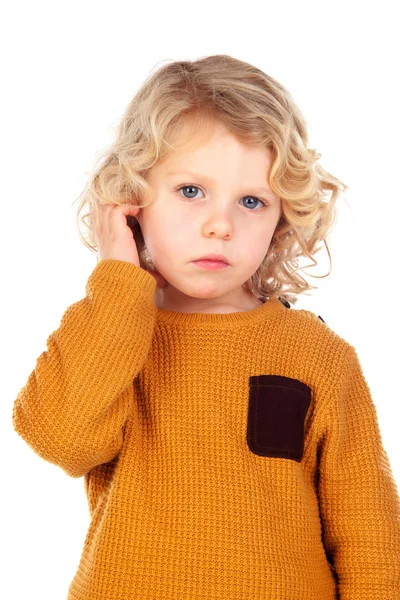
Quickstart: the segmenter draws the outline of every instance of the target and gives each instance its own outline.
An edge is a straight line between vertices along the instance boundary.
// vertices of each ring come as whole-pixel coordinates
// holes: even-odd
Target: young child
[[[88,206],[86,246],[98,252],[98,261],[87,282],[86,297],[68,307],[13,406],[13,428],[42,458],[61,467],[70,477],[83,477],[91,519],[77,571],[69,589],[68,600],[335,600],[398,600],[400,596],[400,499],[379,429],[376,410],[355,349],[312,312],[293,308],[298,296],[311,288],[298,272],[299,257],[313,258],[335,223],[337,198],[347,187],[318,164],[319,154],[309,148],[305,121],[288,90],[256,67],[226,55],[215,55],[192,61],[170,62],[151,75],[127,107],[114,142],[85,189],[79,209]]]

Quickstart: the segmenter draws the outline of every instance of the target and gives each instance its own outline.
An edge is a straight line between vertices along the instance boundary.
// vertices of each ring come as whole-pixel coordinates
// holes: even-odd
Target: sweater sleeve
[[[66,309],[59,327],[46,340],[47,349],[37,358],[35,367],[14,402],[12,418],[14,429],[39,456],[61,468],[71,477],[80,477],[95,466],[109,461],[117,455],[123,444],[123,429],[132,407],[133,397],[133,380],[142,368],[150,349],[156,316],[155,293],[157,283],[150,273],[126,261],[103,259],[97,263],[86,284],[86,296]]]
[[[329,401],[329,406],[325,416],[319,459],[319,474],[318,491],[324,546],[335,576],[341,600],[398,600],[400,596],[400,502],[398,490],[382,440],[377,418],[377,412],[356,351],[353,346],[348,346],[340,371],[340,382]]]

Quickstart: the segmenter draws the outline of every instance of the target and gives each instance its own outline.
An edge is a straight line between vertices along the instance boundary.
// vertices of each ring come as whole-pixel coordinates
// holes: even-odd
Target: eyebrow
[[[215,183],[215,180],[205,175],[200,174],[188,171],[178,172],[173,171],[166,172],[166,176],[187,176],[195,178],[193,179],[205,180],[211,183]],[[267,187],[261,187],[257,188],[252,185],[248,187],[251,187],[256,193],[272,195],[272,190]]]

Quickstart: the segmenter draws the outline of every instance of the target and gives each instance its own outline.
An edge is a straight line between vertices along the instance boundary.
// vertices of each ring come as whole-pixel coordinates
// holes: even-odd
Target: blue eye
[[[193,185],[189,184],[180,187],[176,190],[179,191],[186,189],[198,190],[201,189],[197,186]],[[249,198],[254,199],[259,202],[264,206],[262,207],[268,207],[267,203],[260,199],[256,197],[252,196],[245,196],[244,199],[245,199]],[[193,197],[187,198],[189,197],[184,196],[189,200],[196,199]],[[252,207],[248,207],[246,208],[250,208]],[[196,195],[196,193],[193,194]]]

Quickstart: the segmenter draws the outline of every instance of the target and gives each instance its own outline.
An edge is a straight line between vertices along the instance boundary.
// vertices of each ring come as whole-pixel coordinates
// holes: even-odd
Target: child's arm
[[[20,391],[13,405],[13,424],[16,431],[42,458],[59,466],[71,477],[80,477],[96,465],[110,461],[120,451],[123,440],[123,428],[132,407],[133,395],[133,380],[142,368],[151,345],[156,313],[154,298],[157,283],[151,274],[133,264],[118,260],[100,260],[86,283],[86,297],[68,307],[62,318],[59,328],[49,336],[46,343],[48,349],[39,356],[25,386]]]
[[[397,486],[392,474],[387,454],[383,446],[377,418],[377,413],[355,349],[350,345],[343,359],[340,372],[340,383],[335,388],[324,416],[324,430],[320,450],[318,491],[323,532],[323,544],[337,574],[338,589],[341,600],[398,600],[400,596],[400,502]]]

